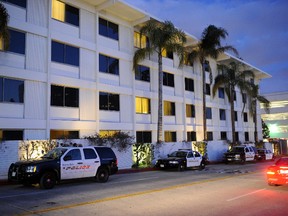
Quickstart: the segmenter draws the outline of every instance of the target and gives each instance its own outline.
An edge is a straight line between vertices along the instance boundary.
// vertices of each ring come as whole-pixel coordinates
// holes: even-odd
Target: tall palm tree
[[[258,128],[257,121],[257,102],[259,102],[263,104],[264,109],[266,113],[269,113],[270,111],[270,101],[266,98],[263,96],[259,95],[259,85],[253,84],[251,86],[251,90],[250,90],[248,95],[249,103],[249,108],[250,114],[253,118],[254,124],[254,138],[255,144],[257,144],[259,140],[258,139],[258,135],[257,126]]]
[[[3,40],[4,44],[4,50],[7,50],[9,47],[9,34],[8,27],[9,15],[6,8],[4,6],[0,1],[0,40]]]
[[[179,56],[180,60],[180,65],[184,59],[184,45],[186,41],[186,36],[184,32],[174,27],[174,26],[170,21],[160,22],[153,20],[149,20],[140,30],[140,36],[145,35],[149,40],[149,46],[142,48],[138,49],[135,53],[133,59],[133,69],[137,74],[138,67],[138,63],[146,57],[153,53],[156,53],[158,57],[158,114],[157,137],[157,142],[159,143],[163,141],[163,89],[163,82],[162,59],[162,54],[165,50],[168,52],[175,52]]]
[[[235,88],[238,87],[242,93],[245,92],[249,92],[251,88],[251,84],[250,80],[247,79],[252,78],[254,78],[254,73],[250,70],[245,70],[243,64],[234,62],[229,63],[231,64],[225,65],[219,65],[217,69],[221,72],[215,78],[215,82],[212,90],[213,94],[213,97],[215,97],[216,91],[221,87],[223,87],[229,101],[231,109],[231,115],[232,137],[232,144],[236,144],[235,127],[235,113],[234,104]]]
[[[195,60],[197,60],[200,62],[202,71],[202,79],[203,111],[203,125],[204,139],[206,142],[207,138],[207,134],[206,111],[206,97],[205,99],[206,91],[206,85],[205,62],[207,58],[217,59],[219,55],[225,52],[226,51],[232,51],[236,54],[238,54],[237,50],[233,47],[229,45],[223,46],[221,44],[221,39],[225,39],[228,35],[227,31],[223,28],[214,26],[215,25],[209,25],[202,33],[201,39],[197,45],[191,50],[193,51],[189,53],[188,58],[192,65]]]

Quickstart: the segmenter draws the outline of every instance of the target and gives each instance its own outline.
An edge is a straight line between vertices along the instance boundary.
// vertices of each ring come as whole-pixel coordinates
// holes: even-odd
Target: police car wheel
[[[97,173],[96,175],[96,179],[97,181],[102,183],[107,182],[109,178],[109,174],[107,169],[104,168],[100,168]]]
[[[46,172],[48,173],[44,173],[41,178],[40,181],[40,187],[43,189],[51,189],[55,186],[56,182],[56,178],[55,174],[51,172]]]
[[[184,171],[185,169],[185,165],[180,163],[178,166],[178,171]]]

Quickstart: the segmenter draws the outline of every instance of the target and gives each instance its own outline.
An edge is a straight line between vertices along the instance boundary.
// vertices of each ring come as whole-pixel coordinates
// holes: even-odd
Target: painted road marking
[[[262,191],[267,189],[265,188],[258,190],[245,194],[232,198],[227,200],[228,202],[243,198],[244,197],[249,196]]]
[[[206,183],[219,181],[231,178],[235,178],[235,176],[225,176],[227,177],[223,177],[205,180],[183,184],[176,185],[163,188],[149,190],[133,193],[116,196],[110,197],[79,203],[72,204],[68,205],[58,206],[50,208],[43,209],[32,211],[27,212],[19,215],[23,216],[25,215],[29,215],[45,213],[53,211],[61,210],[69,208],[73,208],[83,206],[95,204],[105,202],[121,199],[137,196],[149,194],[159,192],[182,188],[189,186],[197,185]],[[247,175],[249,175],[257,172],[249,172],[251,173],[246,173],[237,175],[237,177]]]

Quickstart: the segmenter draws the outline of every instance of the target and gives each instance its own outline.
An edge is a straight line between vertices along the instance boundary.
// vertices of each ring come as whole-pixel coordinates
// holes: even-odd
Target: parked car
[[[275,158],[274,154],[271,150],[265,149],[257,149],[259,156],[258,160],[274,160]]]
[[[187,149],[180,149],[180,150],[172,152],[172,153],[167,155],[167,158],[158,159],[156,162],[155,167],[162,169],[169,169],[174,168],[178,169],[179,172],[188,168],[197,167],[200,169],[204,169],[207,163],[207,161],[206,157],[202,156],[199,152]]]
[[[281,185],[288,184],[288,157],[286,156],[284,157],[282,157],[276,161],[276,163],[268,168],[266,173],[267,175],[267,183],[270,185]]]
[[[109,175],[115,174],[118,171],[117,160],[116,156],[112,149],[108,147],[91,147],[59,147],[50,151],[40,159],[29,161],[19,161],[11,164],[8,173],[8,180],[12,181],[16,181],[24,185],[39,184],[41,188],[48,189],[53,188],[56,183],[63,180],[85,178],[92,177],[99,182],[104,182],[108,181]]]
[[[243,145],[239,146],[235,146],[225,153],[224,154],[224,161],[225,163],[232,162],[240,162],[244,164],[247,161],[254,161],[255,159],[256,156],[257,158],[255,151],[256,151],[255,147]]]

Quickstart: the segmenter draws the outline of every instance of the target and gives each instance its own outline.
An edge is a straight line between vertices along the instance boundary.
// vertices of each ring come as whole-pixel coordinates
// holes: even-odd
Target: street
[[[244,165],[234,164],[227,164],[208,165],[203,171],[195,170],[188,170],[183,172],[171,171],[154,171],[124,174],[118,174],[110,177],[108,183],[96,183],[91,180],[85,180],[61,183],[51,190],[41,190],[38,186],[28,187],[24,187],[21,185],[10,185],[0,186],[0,215],[7,215],[112,215],[196,215],[259,215],[263,216],[268,215],[287,215],[288,207],[288,186],[268,186],[265,177],[265,169],[274,162],[263,162],[259,163],[248,163]]]

